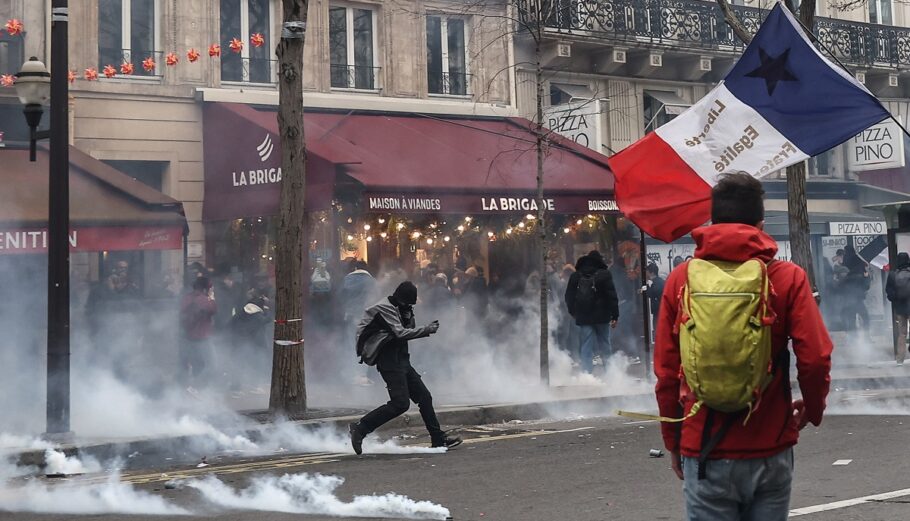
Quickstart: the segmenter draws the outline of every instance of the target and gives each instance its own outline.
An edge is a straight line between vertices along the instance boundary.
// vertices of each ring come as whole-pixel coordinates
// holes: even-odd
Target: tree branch
[[[725,21],[729,25],[736,35],[744,44],[748,45],[752,40],[754,35],[751,34],[746,28],[738,16],[732,9],[727,0],[716,0],[724,16]]]

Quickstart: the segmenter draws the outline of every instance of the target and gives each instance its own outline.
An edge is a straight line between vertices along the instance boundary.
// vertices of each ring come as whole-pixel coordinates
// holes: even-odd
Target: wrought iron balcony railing
[[[100,76],[105,65],[112,65],[120,78],[132,76],[141,77],[158,77],[162,76],[166,66],[164,62],[165,53],[161,51],[123,49],[115,48],[102,48],[99,48],[99,64],[97,70]],[[133,73],[128,75],[121,72],[121,67],[124,63],[132,63]],[[149,58],[154,62],[150,70],[145,68],[144,63]]]
[[[277,60],[273,60],[266,58],[245,58],[233,53],[229,54],[223,54],[221,58],[221,78],[222,82],[232,82],[266,84],[273,84],[277,83]]]
[[[430,94],[436,94],[460,96],[466,96],[471,95],[471,91],[470,87],[472,74],[450,72],[443,72],[440,74],[428,74],[428,89]]]
[[[546,30],[551,32],[613,40],[671,46],[681,46],[723,51],[740,50],[743,46],[728,25],[716,3],[702,0],[525,0],[520,11],[526,22],[533,22],[529,17],[539,12]],[[910,65],[910,29],[817,17],[814,30],[820,41],[844,62],[855,66],[897,68]],[[758,28],[768,11],[750,7],[733,6],[746,28],[753,32]]]
[[[331,76],[331,87],[336,88],[344,88],[366,90],[374,90],[378,88],[377,78],[381,68],[369,66],[331,64],[330,68]]]

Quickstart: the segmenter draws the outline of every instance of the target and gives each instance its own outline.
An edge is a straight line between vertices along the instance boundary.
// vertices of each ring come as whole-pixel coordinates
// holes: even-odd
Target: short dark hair
[[[201,276],[196,278],[193,282],[193,289],[198,291],[201,290],[207,290],[212,286],[210,281],[207,277]]]
[[[722,175],[712,190],[712,204],[711,219],[714,224],[725,223],[735,223],[756,226],[764,219],[764,207],[763,200],[765,192],[760,181],[746,173],[732,173]]]
[[[659,269],[657,265],[653,263],[649,263],[647,266],[647,272],[652,274],[655,275],[659,275]]]

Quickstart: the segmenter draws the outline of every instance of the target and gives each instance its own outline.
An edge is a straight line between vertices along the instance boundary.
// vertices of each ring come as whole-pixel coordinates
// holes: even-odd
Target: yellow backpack
[[[695,415],[703,405],[715,410],[728,413],[747,410],[744,425],[748,420],[761,394],[773,379],[771,327],[776,318],[769,299],[771,288],[765,263],[755,258],[742,263],[693,259],[687,265],[687,281],[680,294],[678,327],[682,370],[686,382],[696,398],[696,402],[684,418],[670,418],[618,411],[619,415],[670,422],[678,422]]]

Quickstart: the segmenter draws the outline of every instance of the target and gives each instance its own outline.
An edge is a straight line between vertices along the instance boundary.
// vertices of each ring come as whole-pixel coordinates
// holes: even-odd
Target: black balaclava
[[[405,281],[400,284],[393,293],[392,298],[399,303],[403,305],[412,306],[417,303],[417,288],[411,281]]]

